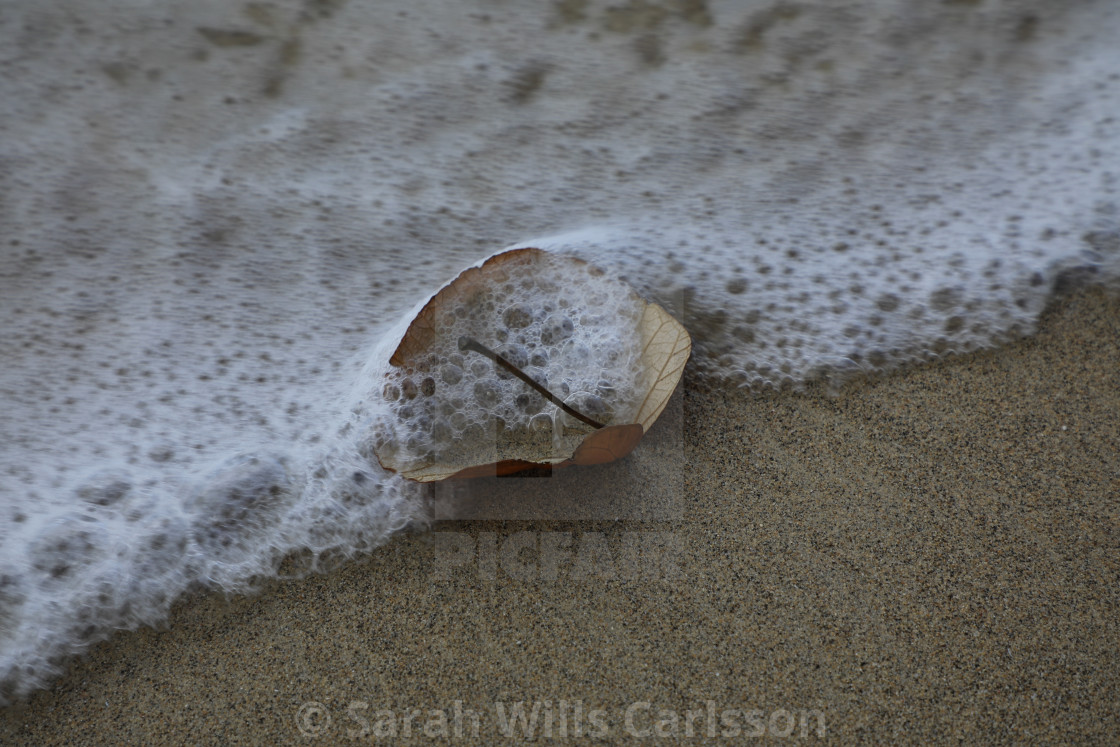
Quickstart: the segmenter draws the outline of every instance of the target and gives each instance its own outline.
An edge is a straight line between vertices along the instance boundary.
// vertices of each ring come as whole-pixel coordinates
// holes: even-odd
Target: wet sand
[[[166,629],[119,634],[70,666],[52,688],[0,713],[0,742],[7,744],[309,743],[316,731],[319,743],[372,741],[395,730],[398,742],[495,743],[519,701],[537,710],[536,736],[560,741],[729,743],[758,732],[819,743],[1104,743],[1120,733],[1120,395],[1120,301],[1090,289],[1055,301],[1035,337],[992,351],[950,359],[848,387],[837,399],[818,393],[752,395],[687,378],[681,409],[626,464],[480,483],[464,499],[475,519],[438,522],[326,574],[270,586],[255,598],[197,597],[180,603]]]

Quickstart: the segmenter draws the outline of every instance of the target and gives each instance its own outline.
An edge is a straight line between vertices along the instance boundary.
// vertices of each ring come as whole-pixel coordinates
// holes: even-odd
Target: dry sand
[[[1038,336],[995,351],[961,357],[851,386],[836,400],[816,393],[753,396],[688,380],[683,403],[683,451],[670,474],[642,481],[640,452],[632,464],[481,484],[482,514],[566,493],[600,519],[576,521],[578,506],[550,520],[437,522],[434,531],[407,535],[326,575],[273,585],[255,598],[199,597],[178,605],[167,630],[120,634],[72,666],[53,688],[0,713],[0,742],[7,744],[107,743],[309,743],[298,728],[323,728],[319,743],[373,741],[390,708],[399,737],[410,709],[422,711],[409,727],[412,742],[494,743],[503,740],[497,704],[540,701],[538,733],[550,702],[553,740],[572,741],[577,719],[585,742],[601,730],[589,718],[598,709],[607,742],[633,742],[624,718],[630,708],[635,731],[653,727],[661,709],[678,715],[676,734],[662,741],[721,742],[723,710],[758,710],[761,727],[783,733],[789,712],[794,739],[809,742],[1114,743],[1120,729],[1120,396],[1120,302],[1092,289],[1055,301]],[[635,578],[627,543],[667,540],[680,546],[677,566],[636,562],[658,579]],[[573,559],[550,568],[551,550],[490,557],[488,546],[514,550],[520,541],[562,544],[571,532]],[[618,520],[648,495],[656,507],[651,521]],[[455,702],[480,713],[477,739],[469,716],[456,737]],[[447,739],[425,736],[441,730],[434,709],[447,709]],[[675,441],[666,433],[650,433],[650,451]],[[330,718],[304,710],[308,701],[320,702]],[[346,711],[367,720],[369,734]]]

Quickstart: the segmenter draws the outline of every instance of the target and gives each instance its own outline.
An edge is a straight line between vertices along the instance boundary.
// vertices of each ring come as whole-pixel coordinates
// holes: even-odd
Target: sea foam
[[[50,680],[66,659],[112,631],[161,621],[173,600],[194,587],[240,592],[375,546],[425,514],[422,493],[370,461],[359,412],[383,386],[367,376],[412,308],[465,268],[506,245],[535,246],[588,259],[679,316],[695,339],[694,372],[758,389],[848,380],[919,360],[993,345],[1029,332],[1056,287],[1087,281],[1116,285],[1120,264],[1120,105],[1116,3],[703,2],[587,3],[306,3],[158,5],[147,3],[28,2],[8,3],[1,17],[0,328],[3,455],[0,459],[0,699],[18,697]]]

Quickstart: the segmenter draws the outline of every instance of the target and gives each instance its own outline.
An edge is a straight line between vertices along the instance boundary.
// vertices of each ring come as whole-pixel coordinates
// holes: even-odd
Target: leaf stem
[[[605,425],[586,416],[572,408],[534,380],[511,362],[481,343],[467,336],[461,336],[458,341],[459,349],[477,352],[489,358],[509,371],[568,414],[597,429],[601,429]]]

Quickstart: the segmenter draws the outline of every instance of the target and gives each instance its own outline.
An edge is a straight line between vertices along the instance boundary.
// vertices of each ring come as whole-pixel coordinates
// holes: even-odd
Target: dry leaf
[[[459,275],[426,303],[404,333],[385,370],[383,393],[389,412],[374,428],[373,450],[382,466],[415,481],[507,474],[531,467],[601,464],[628,455],[662,412],[681,377],[692,344],[686,330],[662,308],[642,299],[628,285],[583,260],[532,249],[517,249],[498,254]]]

